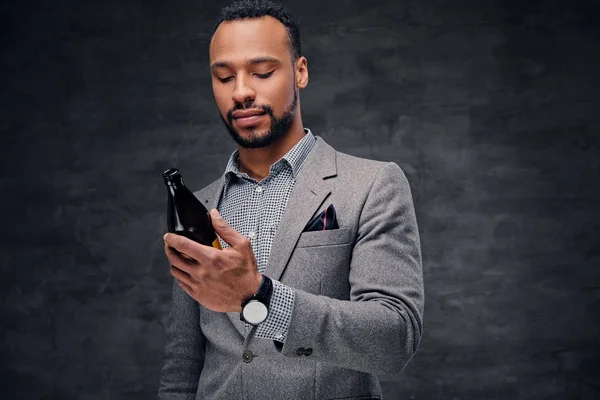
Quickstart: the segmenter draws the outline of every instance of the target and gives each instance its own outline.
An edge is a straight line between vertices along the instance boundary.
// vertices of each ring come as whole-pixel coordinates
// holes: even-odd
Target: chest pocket
[[[295,248],[318,246],[327,246],[342,245],[350,242],[351,236],[349,229],[330,229],[332,230],[314,231],[306,232],[302,233]]]
[[[284,273],[281,278],[281,282],[289,286],[315,294],[341,299],[349,299],[349,267],[351,258],[352,244],[351,231],[347,229],[334,229],[332,230],[304,232],[300,237]]]

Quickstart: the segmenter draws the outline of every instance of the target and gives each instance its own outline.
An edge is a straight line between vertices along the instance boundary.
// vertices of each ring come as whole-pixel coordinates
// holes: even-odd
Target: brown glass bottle
[[[163,172],[163,177],[168,193],[167,220],[168,232],[181,235],[204,245],[211,246],[221,250],[220,243],[212,225],[209,212],[206,208],[184,184],[181,174],[177,168],[170,168]]]

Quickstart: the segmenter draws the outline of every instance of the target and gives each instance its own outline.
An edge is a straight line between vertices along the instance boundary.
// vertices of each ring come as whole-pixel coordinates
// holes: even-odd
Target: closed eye
[[[270,71],[272,72],[269,72],[265,74],[256,74],[254,75],[261,79],[266,79],[270,77],[272,75],[274,71]]]
[[[232,78],[233,80],[233,76],[229,76],[231,77],[222,78],[218,77],[217,79],[221,82],[224,83],[229,82]]]

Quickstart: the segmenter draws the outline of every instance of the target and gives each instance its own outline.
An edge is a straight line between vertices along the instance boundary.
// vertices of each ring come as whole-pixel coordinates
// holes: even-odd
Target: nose
[[[233,101],[239,104],[243,104],[249,101],[254,101],[255,97],[255,93],[253,89],[248,85],[247,78],[240,76],[238,76],[236,80],[236,84],[233,94],[232,92],[232,97]]]

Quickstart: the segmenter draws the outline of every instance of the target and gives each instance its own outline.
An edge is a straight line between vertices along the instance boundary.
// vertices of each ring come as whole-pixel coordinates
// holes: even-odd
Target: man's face
[[[220,25],[213,36],[210,48],[210,57],[213,92],[222,119],[229,132],[239,145],[246,148],[254,148],[267,146],[287,133],[296,115],[297,103],[296,67],[292,61],[287,31],[284,25],[274,18],[268,16],[257,19],[249,19],[225,22]]]

